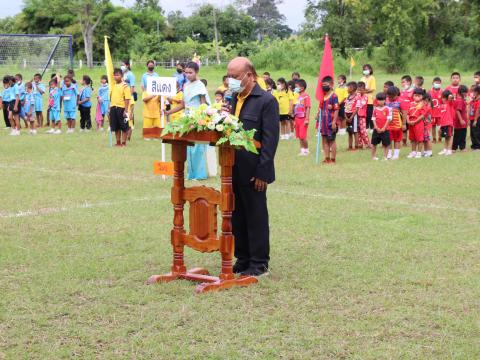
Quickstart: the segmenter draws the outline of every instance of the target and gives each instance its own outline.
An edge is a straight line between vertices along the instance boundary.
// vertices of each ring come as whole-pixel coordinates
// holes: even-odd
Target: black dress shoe
[[[241,275],[248,276],[252,276],[257,277],[264,276],[269,274],[267,266],[261,265],[263,266],[257,266],[255,267],[251,266],[247,269],[241,273]]]
[[[235,274],[239,274],[245,271],[249,268],[249,265],[250,264],[238,261],[234,264],[233,269],[233,273]]]

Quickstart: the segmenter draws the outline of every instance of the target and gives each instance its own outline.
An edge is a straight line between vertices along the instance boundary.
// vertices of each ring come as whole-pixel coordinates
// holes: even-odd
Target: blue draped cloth
[[[187,180],[204,180],[208,178],[207,160],[206,155],[208,144],[194,144],[196,145],[187,147]],[[198,108],[201,104],[201,95],[205,96],[208,105],[210,102],[207,90],[203,83],[199,80],[185,84],[184,89],[184,100],[187,114],[189,108]]]

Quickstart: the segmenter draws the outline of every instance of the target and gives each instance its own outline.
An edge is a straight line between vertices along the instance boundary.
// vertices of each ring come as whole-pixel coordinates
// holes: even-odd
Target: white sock
[[[400,149],[394,149],[394,155],[393,156],[398,158],[400,153]]]
[[[387,157],[390,158],[392,155],[392,151],[390,148],[388,151]]]

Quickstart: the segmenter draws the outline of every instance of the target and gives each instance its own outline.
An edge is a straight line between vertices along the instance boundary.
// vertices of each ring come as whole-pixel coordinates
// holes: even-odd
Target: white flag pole
[[[165,119],[164,108],[165,98],[164,96],[160,96],[161,100],[161,128],[163,129],[165,126]],[[164,162],[166,161],[166,156],[165,151],[166,153],[165,144],[162,140],[161,149],[161,161]],[[164,175],[162,175],[162,179],[165,181],[166,180],[166,176]]]

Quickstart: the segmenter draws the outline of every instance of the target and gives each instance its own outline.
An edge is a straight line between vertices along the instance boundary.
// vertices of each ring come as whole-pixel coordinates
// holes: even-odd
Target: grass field
[[[371,162],[368,152],[346,153],[346,137],[341,137],[337,166],[314,165],[314,158],[297,158],[298,146],[295,141],[281,141],[276,158],[277,180],[268,190],[271,225],[271,274],[252,287],[196,296],[193,284],[184,282],[150,286],[143,285],[148,276],[168,271],[171,261],[170,230],[173,216],[169,199],[170,183],[152,175],[152,162],[160,158],[160,143],[140,140],[141,130],[137,125],[132,143],[125,149],[109,148],[107,134],[84,133],[11,137],[2,129],[0,133],[0,188],[0,359],[253,359],[480,359],[480,291],[479,202],[480,154],[471,152],[429,159],[406,160],[407,148],[398,162]],[[186,249],[187,266],[206,266],[213,273],[219,273],[219,254],[200,254]],[[217,69],[203,73],[213,91],[223,71]],[[376,76],[379,84],[388,78],[381,74]],[[313,146],[315,134],[309,134]],[[206,184],[216,185],[214,178]]]

